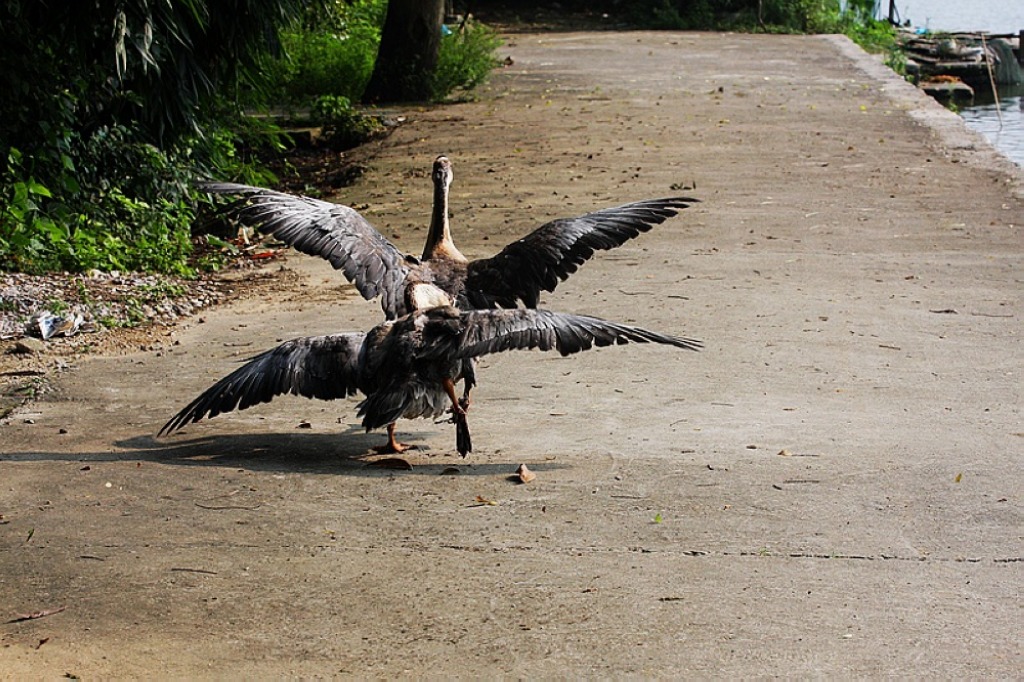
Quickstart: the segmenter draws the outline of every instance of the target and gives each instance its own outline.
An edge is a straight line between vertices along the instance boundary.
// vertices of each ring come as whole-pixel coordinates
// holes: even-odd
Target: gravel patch
[[[161,351],[166,344],[173,343],[173,325],[215,305],[258,292],[283,277],[276,267],[259,269],[253,261],[239,260],[231,268],[191,280],[169,276],[119,272],[57,273],[38,276],[15,273],[0,274],[0,418],[6,417],[15,406],[49,391],[50,377],[69,369],[81,354],[120,354],[139,351]],[[43,340],[39,320],[48,316],[52,319],[68,321],[67,329]]]

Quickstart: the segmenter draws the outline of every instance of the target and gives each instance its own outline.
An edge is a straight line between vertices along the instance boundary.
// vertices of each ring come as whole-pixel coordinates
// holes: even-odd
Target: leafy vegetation
[[[323,142],[333,148],[340,150],[352,148],[373,137],[383,133],[384,125],[379,119],[357,112],[346,97],[331,95],[322,95],[314,101],[311,113],[312,120],[320,125]]]
[[[679,0],[640,0],[633,4],[626,17],[636,24],[652,28],[687,30],[761,30],[778,33],[844,33],[851,31],[860,34],[866,33],[874,39],[880,38],[882,33],[891,33],[886,24],[873,19],[874,0],[763,0],[699,0],[683,2]]]
[[[905,59],[896,39],[896,30],[888,22],[874,19],[875,0],[775,0],[701,0],[689,1],[673,0],[639,0],[627,11],[627,19],[637,25],[651,28],[685,30],[711,30],[764,31],[774,33],[843,33],[867,51],[885,53],[887,65],[899,73],[905,72]]]
[[[351,2],[330,2],[281,35],[285,54],[272,65],[279,102],[307,106],[321,96],[342,97],[353,103],[360,100],[372,73],[381,35],[387,4],[387,0],[355,0]],[[494,52],[501,42],[495,32],[484,25],[470,20],[458,26],[449,27],[441,43],[439,62],[431,88],[434,101],[443,101],[456,91],[467,91],[483,83],[497,64]]]
[[[868,52],[885,54],[885,64],[896,72],[902,75],[906,73],[906,57],[899,43],[896,29],[886,21],[876,20],[869,15],[862,15],[858,20],[848,23],[844,28],[843,32],[855,42]]]
[[[435,101],[442,101],[457,92],[468,92],[485,82],[498,63],[494,53],[502,42],[495,32],[485,25],[469,21],[454,29],[442,39],[438,65],[434,75],[432,89]]]
[[[359,101],[372,72],[387,4],[385,0],[355,0],[351,3],[334,1],[315,12],[307,12],[302,21],[282,32],[283,55],[271,65],[275,99],[281,103],[308,104],[319,96],[328,95],[346,98],[350,101]]]
[[[276,180],[260,160],[283,146],[283,135],[265,119],[243,116],[242,110],[259,110],[282,104],[311,110],[326,127],[331,145],[348,146],[380,132],[380,122],[360,116],[349,102],[358,100],[371,74],[387,0],[177,0],[157,3],[141,0],[54,1],[0,0],[0,88],[6,95],[0,99],[0,270],[43,271],[126,270],[157,271],[188,276],[194,273],[188,262],[197,207],[203,200],[192,188],[197,176],[212,176],[267,185]],[[434,90],[439,101],[455,89],[477,86],[493,66],[494,33],[476,26],[444,41],[443,63]]]
[[[276,23],[296,15],[301,0],[244,0],[237,2],[95,0],[89,3],[4,0],[0,4],[0,27],[6,48],[0,54],[0,145],[0,269],[40,272],[50,270],[142,270],[192,274],[186,263],[196,199],[191,188],[195,175],[215,171],[243,172],[246,166],[228,147],[235,147],[229,115],[238,109],[227,104],[220,92],[256,88],[267,53],[276,47]]]

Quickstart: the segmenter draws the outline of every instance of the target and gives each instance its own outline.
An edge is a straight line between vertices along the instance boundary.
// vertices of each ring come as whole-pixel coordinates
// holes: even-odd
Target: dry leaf
[[[536,474],[529,469],[525,464],[520,464],[516,471],[516,473],[520,481],[525,484],[529,483],[536,478]]]
[[[782,449],[776,455],[784,457],[788,457],[792,456],[792,453],[786,449]]]
[[[479,505],[496,506],[498,502],[483,497],[479,495],[474,499]]]

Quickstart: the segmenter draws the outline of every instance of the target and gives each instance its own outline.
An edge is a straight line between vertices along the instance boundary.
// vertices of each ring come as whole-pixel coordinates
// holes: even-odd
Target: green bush
[[[311,32],[285,33],[282,41],[289,57],[279,62],[281,85],[280,91],[285,102],[302,103],[323,94],[328,94],[358,99],[370,78],[379,41],[379,32],[367,35],[362,30],[358,36]]]
[[[308,106],[320,96],[344,97],[351,102],[359,101],[372,74],[387,6],[386,0],[356,0],[350,4],[346,2],[329,3],[327,10],[310,11],[304,21],[281,35],[285,55],[273,64],[270,71],[271,79],[276,85],[271,91],[281,105]],[[494,51],[501,43],[494,31],[480,23],[467,23],[442,38],[438,67],[431,88],[435,101],[441,101],[457,90],[469,90],[483,83],[498,63]]]
[[[874,6],[873,0],[765,0],[635,0],[624,11],[627,20],[639,26],[661,29],[706,30],[764,30],[781,33],[840,33],[848,31],[852,26],[876,23],[873,18]]]
[[[501,40],[492,29],[482,24],[467,22],[456,30],[447,35],[442,39],[438,63],[433,80],[432,88],[434,100],[441,101],[458,90],[468,91],[482,84],[499,63],[494,53],[501,44]]]
[[[188,163],[195,172],[206,177],[216,177],[246,184],[266,186],[275,184],[278,180],[277,176],[263,164],[267,156],[284,150],[288,145],[287,136],[274,121],[263,117],[242,115],[226,112],[217,117],[218,123],[209,125],[205,134],[186,139],[175,148],[176,155]]]
[[[309,105],[325,94],[316,108],[334,146],[351,146],[378,132],[380,122],[357,114],[348,103],[359,99],[371,75],[387,4],[386,0],[221,0],[153,3],[149,0],[99,0],[87,3],[39,3],[32,0],[0,1],[0,28],[7,46],[0,53],[0,201],[0,270],[145,270],[189,275],[190,228],[202,197],[192,189],[198,176],[213,176],[264,186],[277,180],[261,163],[266,151],[281,148],[280,133],[264,119],[240,116],[241,106]],[[494,65],[492,53],[498,39],[483,26],[476,26],[444,40],[435,89],[439,100],[454,90],[479,85]],[[289,58],[267,58],[279,35]]]
[[[334,2],[310,11],[301,23],[282,33],[283,56],[275,62],[271,69],[271,78],[275,85],[271,93],[284,103],[305,105],[320,95],[335,95],[358,101],[372,73],[387,5],[386,0],[355,0],[350,4],[346,2]]]
[[[349,149],[365,142],[383,131],[384,127],[378,118],[362,114],[353,108],[349,99],[342,96],[324,95],[317,98],[311,109],[311,118],[321,126],[324,141],[334,149],[339,150]]]
[[[33,0],[5,0],[0,3],[0,27],[5,47],[0,53],[0,185],[0,270],[42,271],[103,269],[159,271],[191,275],[186,259],[190,251],[190,229],[198,197],[191,188],[197,174],[258,176],[246,153],[247,126],[238,127],[238,101],[258,91],[263,58],[276,42],[277,30],[307,4],[299,0],[210,0],[206,2],[153,2],[142,0],[40,3]],[[228,106],[221,91],[233,92],[237,99]]]
[[[37,161],[30,165],[18,149],[10,148],[0,181],[4,193],[0,210],[0,268],[33,272],[56,270],[81,271],[90,269],[163,271],[184,275],[192,273],[184,262],[190,250],[190,226],[194,215],[189,187],[191,174],[171,157],[150,144],[141,142],[125,125],[103,126],[87,137],[73,134],[64,140],[68,145],[59,172]],[[51,185],[35,180],[40,170]]]

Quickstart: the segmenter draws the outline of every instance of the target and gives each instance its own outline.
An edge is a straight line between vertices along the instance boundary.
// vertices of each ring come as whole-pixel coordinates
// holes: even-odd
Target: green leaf
[[[33,179],[29,179],[28,184],[28,191],[33,194],[48,197],[52,197],[52,194],[48,188]]]
[[[218,248],[224,248],[233,254],[238,252],[238,248],[233,244],[209,233],[206,237],[209,244]]]
[[[13,184],[14,193],[12,204],[23,206],[27,200],[28,194],[28,186],[23,182],[18,182]]]

